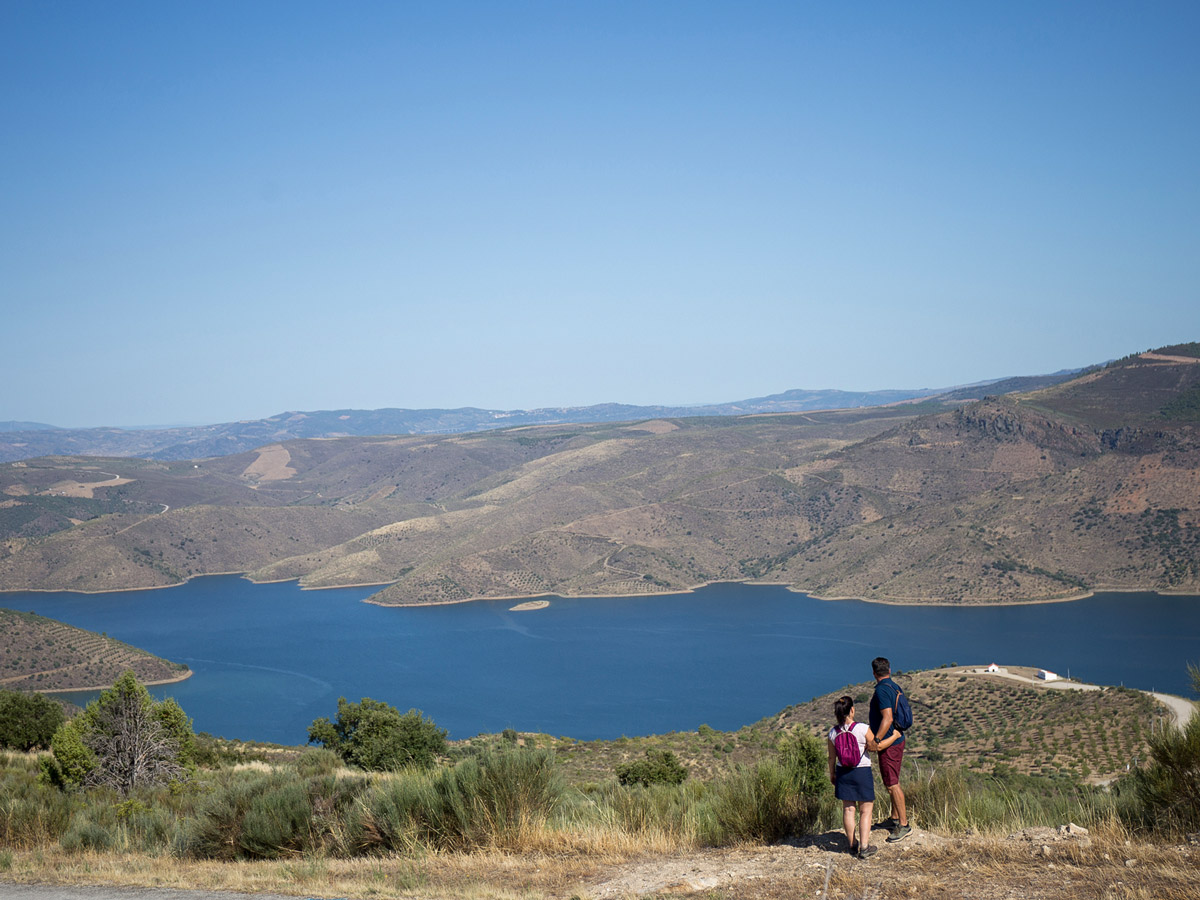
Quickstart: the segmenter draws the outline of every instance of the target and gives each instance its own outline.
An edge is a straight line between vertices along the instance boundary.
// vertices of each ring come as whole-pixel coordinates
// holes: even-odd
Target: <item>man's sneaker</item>
[[[911,833],[912,829],[910,825],[897,825],[890,835],[885,841],[892,843],[901,841],[908,837]]]
[[[899,827],[900,823],[898,819],[894,817],[890,817],[880,823],[881,827],[886,828],[889,832],[893,832]]]
[[[869,845],[859,850],[856,858],[863,860],[869,859],[878,853],[878,847],[874,845]]]

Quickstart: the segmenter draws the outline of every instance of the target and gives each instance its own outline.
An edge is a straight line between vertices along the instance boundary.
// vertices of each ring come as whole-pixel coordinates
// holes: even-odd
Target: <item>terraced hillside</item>
[[[132,670],[143,683],[158,683],[182,680],[192,674],[186,666],[167,661],[117,640],[31,613],[0,608],[0,689],[25,691],[72,690],[109,687],[125,670]]]
[[[907,694],[914,709],[914,727],[910,734],[908,757],[934,766],[945,764],[993,774],[1066,775],[1094,783],[1118,777],[1147,758],[1148,736],[1172,722],[1169,711],[1143,692],[1117,687],[1086,691],[1053,689],[1030,681],[1019,682],[996,675],[978,675],[973,669],[951,668],[899,675],[895,678]],[[829,727],[833,702],[844,693],[855,698],[860,720],[865,720],[874,682],[863,682],[785,710],[769,724],[776,728],[803,727],[818,733]]]
[[[957,668],[945,668],[896,676],[912,700],[915,721],[905,758],[927,774],[944,765],[988,774],[1062,776],[1094,783],[1110,781],[1147,760],[1148,736],[1171,719],[1168,711],[1142,692],[1112,687],[1091,691],[1057,690]],[[525,744],[553,747],[565,772],[573,783],[597,783],[613,777],[616,766],[642,758],[648,750],[670,750],[694,777],[710,777],[773,755],[782,735],[801,730],[823,738],[833,721],[833,702],[845,693],[856,698],[859,718],[865,720],[873,683],[863,682],[799,704],[733,732],[718,731],[702,724],[694,731],[586,742],[529,733],[518,737]],[[482,736],[458,743],[459,752],[468,752],[501,742],[500,736]]]

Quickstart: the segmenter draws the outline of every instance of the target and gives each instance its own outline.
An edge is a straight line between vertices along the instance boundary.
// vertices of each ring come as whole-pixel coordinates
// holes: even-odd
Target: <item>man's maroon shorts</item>
[[[890,787],[899,783],[902,759],[906,741],[892,744],[878,753],[878,757],[881,771],[882,781],[885,787]]]

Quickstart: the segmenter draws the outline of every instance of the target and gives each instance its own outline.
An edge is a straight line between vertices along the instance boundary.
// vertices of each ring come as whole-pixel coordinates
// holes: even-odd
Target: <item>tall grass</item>
[[[0,752],[0,845],[11,848],[31,848],[58,841],[68,828],[73,815],[83,804],[83,799],[38,783],[37,778],[38,767],[36,757],[24,754]]]
[[[662,850],[768,842],[840,826],[840,809],[820,769],[826,764],[811,746],[783,746],[778,757],[709,781],[690,779],[679,785],[621,785],[615,780],[576,787],[565,786],[549,750],[497,748],[436,770],[367,775],[348,772],[323,753],[307,754],[287,766],[207,770],[190,790],[146,790],[126,799],[101,790],[67,792],[38,783],[36,758],[19,754],[0,754],[0,848],[33,850],[58,844],[67,852],[139,852],[219,860],[353,857],[370,854],[423,854],[431,851],[595,849],[653,847]],[[949,767],[905,769],[904,782],[910,815],[919,826],[938,831],[1013,831],[1033,825],[1081,824],[1090,827],[1116,818],[1136,823],[1141,798],[1132,785],[1119,784],[1111,791],[1083,786],[1062,778],[981,775]],[[887,815],[886,790],[877,785],[877,817]]]
[[[1035,826],[1055,826],[1073,822],[1088,827],[1117,816],[1119,804],[1117,795],[1104,789],[1083,785],[1066,780],[1014,775],[1001,777],[978,774],[951,767],[942,767],[913,775],[903,782],[909,813],[922,827],[944,832],[971,829],[983,832],[1012,831]]]
[[[533,845],[562,801],[566,788],[554,765],[553,754],[547,750],[498,750],[463,760],[453,767],[430,773],[408,772],[378,784],[364,800],[362,820],[363,845],[370,850],[410,850],[419,846],[456,850],[486,847],[517,850]]]

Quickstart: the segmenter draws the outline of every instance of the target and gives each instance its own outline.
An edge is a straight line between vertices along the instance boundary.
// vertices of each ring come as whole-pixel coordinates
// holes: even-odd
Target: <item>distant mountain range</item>
[[[623,406],[622,421],[528,424],[449,434],[328,436],[335,422],[389,432],[398,420],[388,412],[297,414],[268,423],[276,434],[312,428],[322,439],[249,437],[255,449],[183,460],[76,456],[40,457],[0,465],[0,590],[53,589],[88,591],[172,585],[196,575],[244,571],[254,580],[298,579],[307,587],[379,583],[374,603],[412,604],[544,594],[611,595],[683,590],[712,580],[785,583],[820,596],[900,602],[1010,602],[1069,597],[1097,589],[1200,591],[1200,344],[1186,344],[1131,356],[1069,377],[1018,383],[1024,390],[999,394],[997,384],[875,407],[778,413],[795,399],[763,398],[739,415],[639,417]]]
[[[1074,373],[1063,372],[1052,375],[1007,379],[952,389],[888,390],[857,392],[834,390],[791,390],[778,394],[728,403],[696,406],[638,406],[614,403],[579,407],[562,407],[527,410],[494,410],[475,408],[290,411],[263,419],[199,426],[141,429],[106,427],[77,429],[27,422],[0,422],[0,462],[48,456],[100,456],[174,460],[226,456],[275,442],[295,439],[394,434],[453,434],[531,425],[633,421],[641,419],[744,415],[874,407],[943,395],[958,402],[981,397],[984,392],[1027,390],[1058,382]]]

